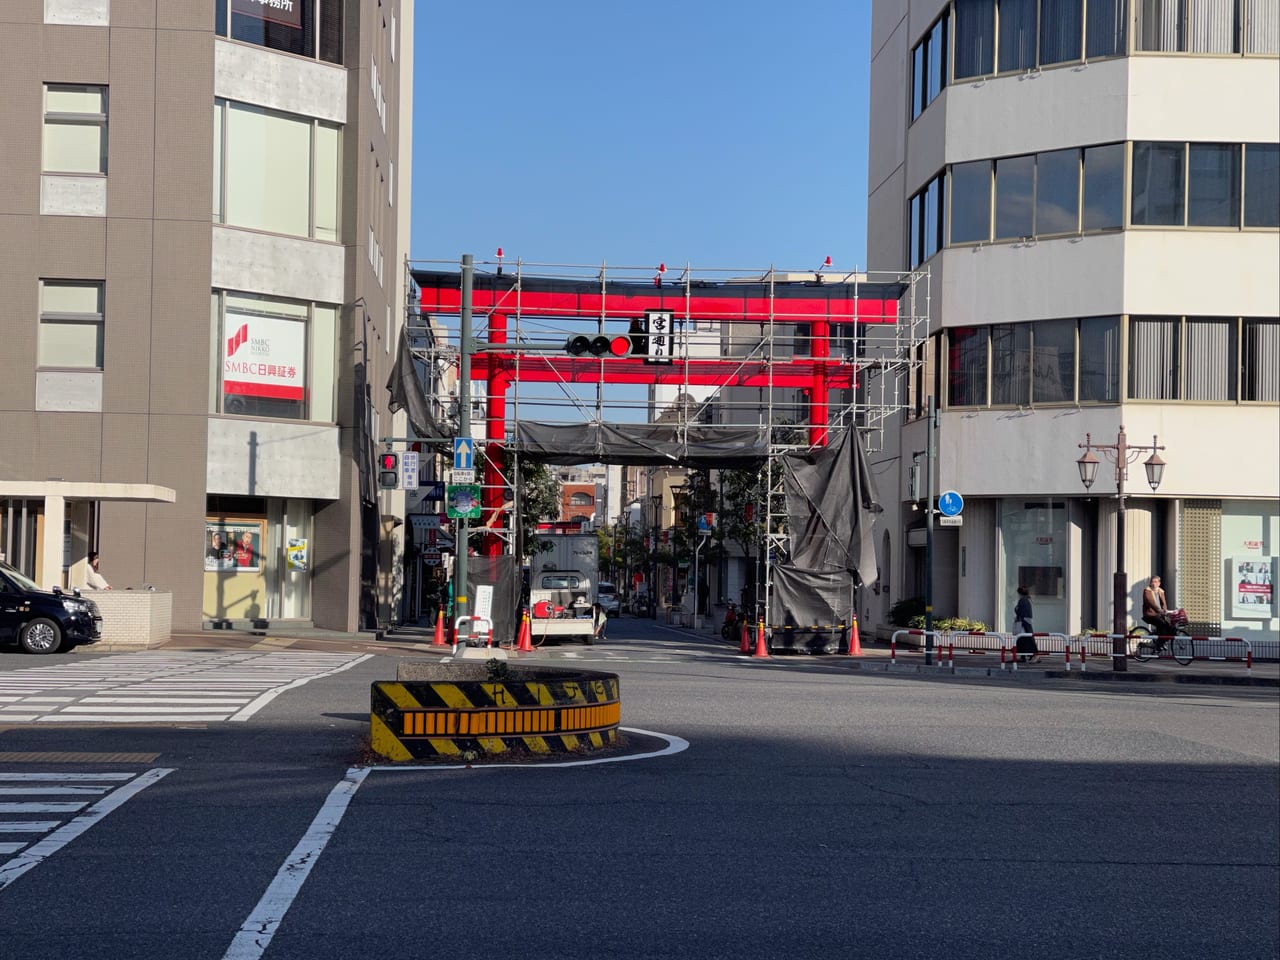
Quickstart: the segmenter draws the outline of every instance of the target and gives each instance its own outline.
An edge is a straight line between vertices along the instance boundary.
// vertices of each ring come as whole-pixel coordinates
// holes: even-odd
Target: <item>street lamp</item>
[[[1118,673],[1127,671],[1127,653],[1126,644],[1128,601],[1128,582],[1125,560],[1125,482],[1128,472],[1128,466],[1147,450],[1152,454],[1144,463],[1148,483],[1154,493],[1162,481],[1165,462],[1157,452],[1166,448],[1158,443],[1158,438],[1155,434],[1151,445],[1129,444],[1122,424],[1114,444],[1099,444],[1092,441],[1091,434],[1087,433],[1085,443],[1078,446],[1086,451],[1077,462],[1080,478],[1086,489],[1091,488],[1096,479],[1100,462],[1094,451],[1102,452],[1114,465],[1118,501],[1115,572],[1113,578],[1113,670]]]

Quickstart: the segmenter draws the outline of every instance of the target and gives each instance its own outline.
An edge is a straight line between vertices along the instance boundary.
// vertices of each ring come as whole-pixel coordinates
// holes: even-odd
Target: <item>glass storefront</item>
[[[1280,566],[1280,512],[1275,501],[1223,501],[1221,521],[1221,561],[1223,584],[1222,627],[1224,635],[1275,638],[1280,628],[1275,585]]]
[[[1035,499],[1005,498],[1000,505],[1000,535],[1003,574],[998,624],[993,628],[1004,631],[1013,629],[1013,612],[1019,585],[1028,587],[1033,608],[1033,627],[1038,632],[1063,632],[1067,625],[1068,503],[1065,499]]]
[[[204,587],[202,616],[206,620],[310,619],[311,612],[311,571],[314,549],[312,504],[309,500],[276,498],[209,497],[207,508],[203,544]]]

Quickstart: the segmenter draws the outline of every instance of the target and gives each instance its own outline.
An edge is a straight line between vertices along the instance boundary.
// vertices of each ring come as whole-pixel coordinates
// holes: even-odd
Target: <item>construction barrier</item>
[[[492,647],[492,621],[486,618],[474,616],[459,616],[455,622],[453,650],[455,654],[459,645],[476,647],[483,646]]]
[[[890,660],[892,664],[896,664],[898,643],[900,638],[910,637],[915,639],[921,653],[938,652],[938,648],[942,634],[937,631],[926,631],[922,629],[899,629],[891,635],[890,644]],[[933,639],[933,651],[927,651],[925,647],[929,638]]]
[[[513,754],[550,755],[597,750],[618,744],[621,707],[617,674],[511,666],[498,675],[487,663],[410,663],[402,664],[397,682],[373,682],[371,690],[371,745],[374,752],[388,760],[457,759],[469,760]]]

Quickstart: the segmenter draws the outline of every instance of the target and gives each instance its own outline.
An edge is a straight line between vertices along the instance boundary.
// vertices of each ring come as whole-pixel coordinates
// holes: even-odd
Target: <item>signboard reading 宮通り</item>
[[[297,320],[238,313],[229,309],[226,315],[227,337],[224,344],[223,373],[223,393],[259,397],[300,401],[304,398],[306,343],[306,324]]]
[[[302,26],[302,8],[304,3],[312,0],[231,0],[231,13],[288,26],[299,30]]]

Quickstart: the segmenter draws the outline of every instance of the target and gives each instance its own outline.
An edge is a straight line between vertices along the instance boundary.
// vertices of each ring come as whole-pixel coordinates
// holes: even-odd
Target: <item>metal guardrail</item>
[[[934,638],[932,653],[937,655],[937,667],[955,669],[954,654],[969,655],[999,654],[1001,671],[1008,665],[1013,672],[1018,670],[1017,640],[1028,636],[1035,640],[1039,657],[1060,657],[1067,672],[1075,668],[1087,672],[1089,660],[1111,659],[1115,634],[1092,633],[1075,636],[1051,632],[1019,634],[997,632],[929,631],[913,628],[895,630],[890,639],[890,662],[896,664],[899,639],[910,637],[917,639],[919,652],[923,653],[926,637]],[[1194,657],[1197,661],[1242,662],[1250,676],[1254,659],[1280,660],[1280,641],[1261,641],[1272,648],[1268,657],[1257,657],[1251,640],[1232,637],[1192,637]],[[1124,634],[1127,655],[1134,654],[1139,637]],[[1160,657],[1173,658],[1167,646]]]

